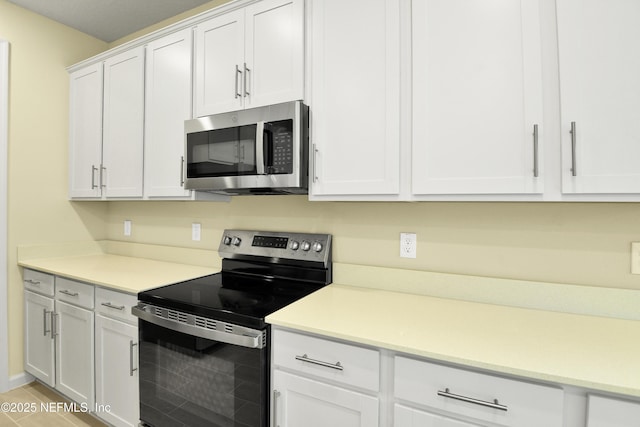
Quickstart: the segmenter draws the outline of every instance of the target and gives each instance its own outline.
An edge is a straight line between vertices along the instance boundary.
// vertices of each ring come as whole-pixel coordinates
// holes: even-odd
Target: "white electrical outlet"
[[[640,242],[632,242],[631,247],[631,273],[636,275],[640,274]]]
[[[124,220],[124,235],[127,236],[131,236],[132,230],[132,221],[130,220]]]
[[[417,248],[417,237],[416,233],[400,233],[400,257],[407,258],[416,258]]]
[[[195,241],[200,241],[201,239],[201,224],[199,223],[192,223],[192,240]]]

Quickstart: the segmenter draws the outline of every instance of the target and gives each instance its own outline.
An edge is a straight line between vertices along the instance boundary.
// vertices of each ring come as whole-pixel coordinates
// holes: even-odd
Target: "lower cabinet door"
[[[588,395],[588,404],[587,427],[633,427],[640,426],[640,402],[627,401],[609,397],[593,395]]]
[[[55,386],[55,361],[54,357],[55,345],[55,340],[53,339],[51,327],[52,323],[54,306],[54,300],[29,291],[25,291],[25,366],[25,370],[46,384],[52,387]]]
[[[395,405],[394,412],[394,427],[481,427],[477,424],[473,424],[448,418],[438,415],[399,405]]]
[[[139,421],[139,395],[137,346],[138,342],[138,330],[135,326],[97,314],[96,319],[96,415],[115,426],[137,426]]]
[[[378,425],[379,402],[377,398],[310,379],[276,370],[273,379],[274,390],[272,406],[273,427],[374,427]]]
[[[56,389],[79,404],[84,405],[91,411],[94,407],[94,315],[93,311],[74,306],[61,301],[56,301],[56,323],[55,327],[56,337]]]

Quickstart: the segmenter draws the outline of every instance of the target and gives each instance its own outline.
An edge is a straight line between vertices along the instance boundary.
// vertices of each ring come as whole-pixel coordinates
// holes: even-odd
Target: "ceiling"
[[[71,27],[109,43],[142,29],[166,19],[209,2],[211,0],[7,0],[12,3]]]

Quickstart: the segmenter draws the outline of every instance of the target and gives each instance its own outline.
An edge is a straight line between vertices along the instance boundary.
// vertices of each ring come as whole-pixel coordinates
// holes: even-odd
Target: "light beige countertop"
[[[136,293],[149,289],[199,277],[218,272],[217,268],[192,265],[127,256],[99,253],[94,254],[44,258],[26,259],[19,261],[20,266],[89,283],[130,293]]]
[[[538,310],[474,302],[332,284],[268,316],[266,320],[271,324],[446,362],[539,380],[640,397],[640,321]]]

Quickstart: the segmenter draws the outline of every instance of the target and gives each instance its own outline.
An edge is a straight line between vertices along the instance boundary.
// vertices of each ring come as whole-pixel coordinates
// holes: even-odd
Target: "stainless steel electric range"
[[[142,425],[157,427],[171,426],[264,427],[268,426],[270,401],[269,397],[270,327],[265,322],[266,316],[332,282],[331,235],[318,234],[225,230],[218,251],[222,259],[222,269],[219,273],[138,293],[139,304],[131,310],[139,319],[140,416]]]

